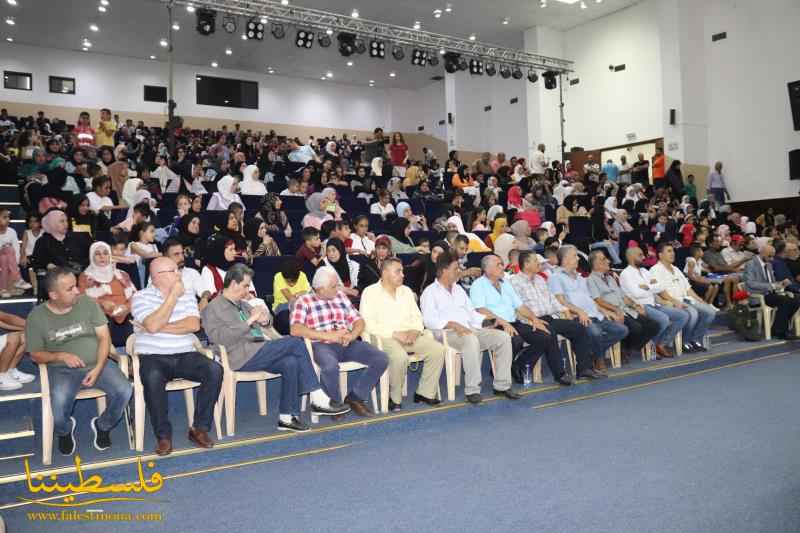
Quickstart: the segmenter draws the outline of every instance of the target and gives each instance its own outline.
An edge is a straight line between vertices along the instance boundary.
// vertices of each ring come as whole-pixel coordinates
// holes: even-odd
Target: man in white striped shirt
[[[168,455],[172,450],[172,428],[168,418],[166,383],[175,378],[187,379],[200,383],[193,424],[188,433],[188,439],[200,447],[207,448],[213,447],[213,442],[208,435],[212,420],[214,407],[220,392],[223,374],[222,367],[214,361],[197,352],[194,346],[194,333],[200,329],[200,316],[195,296],[185,292],[178,266],[172,259],[160,257],[153,260],[150,266],[151,285],[135,294],[132,300],[132,312],[136,334],[135,348],[140,358],[140,374],[144,389],[144,396],[157,441],[155,452],[159,455]]]

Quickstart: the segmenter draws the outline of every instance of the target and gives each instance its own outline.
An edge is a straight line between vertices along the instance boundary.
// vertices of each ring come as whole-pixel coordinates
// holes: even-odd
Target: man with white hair
[[[364,330],[365,323],[346,295],[339,290],[339,276],[332,267],[324,266],[317,269],[312,282],[313,291],[297,298],[291,317],[291,336],[304,337],[313,341],[313,357],[320,369],[320,380],[324,392],[335,402],[340,402],[339,377],[339,362],[353,361],[366,365],[366,369],[354,382],[344,401],[358,416],[367,417],[373,415],[364,402],[387,368],[389,360],[386,354],[366,342],[357,340]]]
[[[760,249],[759,254],[747,263],[743,275],[743,279],[746,288],[750,293],[763,295],[766,305],[775,308],[773,325],[771,331],[773,337],[788,340],[797,340],[798,336],[789,332],[789,327],[792,319],[800,307],[800,299],[792,297],[784,292],[786,288],[791,282],[788,278],[777,282],[772,264],[775,254],[775,248],[770,245],[765,245]]]

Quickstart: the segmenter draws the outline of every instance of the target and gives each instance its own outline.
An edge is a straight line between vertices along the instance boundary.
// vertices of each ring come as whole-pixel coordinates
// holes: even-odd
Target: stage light
[[[222,26],[224,30],[228,33],[235,33],[237,25],[235,16],[230,15],[225,15],[223,18]]]
[[[216,12],[206,9],[198,9],[196,12],[196,17],[197,23],[196,28],[199,34],[207,36],[212,34],[215,32],[216,20]]]
[[[466,71],[469,67],[469,64],[466,58],[462,57],[459,57],[458,62],[458,69],[462,71]]]
[[[439,59],[437,54],[433,51],[429,51],[427,54],[428,62],[428,64],[434,67],[438,66],[439,62]]]
[[[484,71],[484,67],[482,61],[478,59],[471,59],[469,62],[469,69],[471,75],[483,75]]]
[[[412,55],[412,64],[416,66],[425,67],[429,60],[428,52],[420,49],[414,49]]]
[[[545,89],[552,90],[557,88],[557,81],[556,79],[557,73],[553,71],[545,71],[542,75],[544,82]]]
[[[339,42],[339,51],[341,55],[347,57],[352,55],[355,51],[355,35],[351,33],[340,33],[337,35],[337,39]]]
[[[271,32],[273,36],[277,39],[283,39],[285,36],[285,29],[282,23],[274,23],[271,28]]]
[[[538,76],[535,71],[531,69],[528,73],[527,77],[528,81],[532,83],[536,83],[538,80]]]
[[[307,30],[301,29],[297,31],[295,43],[297,47],[302,48],[310,49],[313,45],[314,39],[314,33]]]
[[[400,61],[406,56],[402,47],[398,45],[394,45],[392,49],[392,56],[393,56],[395,60]]]
[[[254,17],[247,22],[245,36],[246,34],[247,39],[258,40],[263,40],[265,27],[264,23]]]
[[[386,47],[385,42],[375,39],[370,42],[370,57],[377,58],[385,59]]]
[[[449,53],[444,54],[444,64],[446,72],[452,74],[456,73],[459,69],[459,65],[460,55],[456,53],[449,52]]]
[[[519,80],[523,78],[523,74],[519,66],[515,66],[512,72],[512,76],[515,80]]]
[[[354,42],[354,46],[355,50],[358,54],[364,54],[366,51],[366,44],[363,38],[356,38]]]
[[[490,77],[492,77],[496,75],[497,71],[496,67],[494,63],[488,63],[486,66],[485,70],[486,74]]]
[[[321,47],[325,48],[329,47],[332,43],[331,37],[327,34],[320,34],[318,37],[318,43]]]
[[[503,79],[507,79],[511,76],[511,72],[510,68],[506,65],[502,65],[500,69],[500,75]]]

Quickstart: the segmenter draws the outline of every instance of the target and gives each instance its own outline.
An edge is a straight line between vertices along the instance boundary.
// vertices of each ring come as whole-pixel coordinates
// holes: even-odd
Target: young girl
[[[324,264],[333,268],[337,273],[339,277],[342,292],[352,299],[358,298],[360,292],[356,289],[358,277],[359,263],[351,260],[347,255],[343,244],[341,240],[337,238],[331,238],[326,242]]]
[[[146,285],[146,269],[145,260],[155,258],[161,255],[155,242],[155,225],[149,222],[142,222],[133,226],[130,236],[129,250],[131,255],[137,258],[137,267],[142,288]]]
[[[476,213],[474,218],[472,222],[472,231],[485,231],[488,229],[486,225],[487,223],[487,214],[485,208],[479,208]]]
[[[24,293],[24,290],[31,288],[31,285],[22,280],[19,269],[20,259],[20,250],[18,237],[16,232],[13,228],[9,227],[10,221],[10,210],[5,207],[0,207],[0,297],[7,298],[12,295],[20,295]]]
[[[112,253],[112,261],[116,264],[133,264],[137,262],[137,257],[131,254],[129,250],[128,241],[127,237],[123,235],[113,239],[111,247]]]
[[[275,329],[283,335],[288,335],[290,328],[290,313],[297,297],[310,291],[311,289],[307,278],[301,267],[301,263],[294,257],[288,257],[282,265],[280,272],[276,273],[273,282],[273,293],[274,297],[273,310],[275,317]]]
[[[20,263],[23,267],[27,267],[29,258],[33,253],[36,242],[42,233],[41,219],[39,215],[35,213],[30,213],[26,218],[27,229],[24,232],[21,246],[22,252],[20,259]]]
[[[690,247],[689,256],[686,260],[684,271],[690,281],[692,289],[703,298],[706,303],[713,305],[719,292],[719,284],[715,281],[706,277],[707,269],[705,264],[702,259],[703,254],[703,250],[698,244],[694,244]]]

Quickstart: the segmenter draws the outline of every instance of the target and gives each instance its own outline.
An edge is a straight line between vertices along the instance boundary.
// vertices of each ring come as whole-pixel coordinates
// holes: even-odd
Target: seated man
[[[202,313],[202,323],[210,342],[225,346],[232,370],[245,372],[264,371],[282,375],[281,394],[278,430],[302,432],[311,429],[300,418],[300,395],[310,394],[312,415],[334,415],[345,414],[350,409],[340,404],[332,403],[327,395],[322,391],[303,339],[296,337],[281,337],[274,332],[264,331],[269,325],[270,313],[262,306],[252,307],[243,298],[249,295],[249,288],[253,278],[254,271],[242,263],[236,263],[225,274],[222,293],[207,306]]]
[[[620,273],[620,284],[624,295],[636,304],[644,307],[648,317],[659,323],[661,332],[652,339],[656,346],[656,352],[659,357],[666,358],[674,358],[674,353],[667,347],[667,343],[674,341],[678,332],[682,330],[689,319],[689,315],[685,310],[657,304],[655,297],[664,291],[649,271],[641,266],[644,259],[644,255],[641,249],[636,247],[626,249],[626,259],[628,266]]]
[[[34,362],[46,364],[50,385],[51,404],[59,451],[64,455],[72,455],[76,449],[75,438],[76,419],[72,416],[76,396],[81,388],[98,388],[106,393],[106,409],[99,417],[91,418],[90,425],[94,435],[94,447],[98,450],[106,450],[111,446],[110,431],[119,421],[132,395],[132,387],[115,363],[108,361],[110,345],[110,334],[105,315],[92,299],[78,292],[76,276],[64,268],[58,267],[48,271],[43,282],[49,300],[37,306],[29,314],[26,325],[26,342]]]
[[[650,269],[650,273],[664,290],[658,297],[689,313],[689,319],[683,329],[683,350],[688,352],[707,351],[702,341],[716,316],[717,309],[709,304],[705,303],[692,289],[688,280],[680,270],[674,267],[675,255],[673,245],[663,242],[658,244],[658,254],[659,262]]]
[[[180,271],[181,277],[185,290],[190,294],[198,299],[198,307],[201,312],[208,305],[211,294],[204,285],[200,274],[196,269],[186,265],[186,260],[184,247],[177,239],[167,239],[162,246],[163,255],[173,260],[177,265]]]
[[[730,238],[729,246],[721,250],[721,254],[727,264],[735,266],[736,265],[742,265],[750,260],[754,255],[753,253],[746,250],[744,245],[745,243],[745,238],[741,235],[732,235]]]
[[[746,289],[751,293],[764,295],[765,304],[776,309],[771,331],[772,337],[788,340],[797,340],[798,336],[789,332],[791,321],[800,306],[800,299],[794,298],[782,291],[790,284],[790,280],[786,279],[780,282],[776,281],[772,265],[776,249],[770,245],[765,245],[760,249],[759,254],[747,263],[743,276]]]
[[[643,305],[637,304],[624,295],[616,275],[610,273],[610,261],[602,251],[597,250],[590,253],[590,261],[592,272],[587,279],[590,293],[598,307],[614,320],[622,320],[629,331],[628,335],[623,342],[623,351],[622,358],[625,363],[633,354],[639,353],[648,342],[662,332],[661,325],[647,316],[647,312]]]
[[[782,282],[787,279],[790,283],[786,286],[785,290],[796,294],[800,293],[800,282],[793,276],[789,266],[792,258],[798,256],[798,243],[781,241],[775,241],[773,244],[776,255],[773,260],[772,264],[775,276],[777,282]]]
[[[512,276],[510,280],[512,286],[520,297],[525,306],[533,312],[539,320],[544,321],[551,332],[556,335],[561,335],[569,340],[576,357],[577,367],[582,370],[593,367],[592,346],[586,327],[578,322],[568,308],[560,303],[549,289],[546,279],[540,274],[541,268],[539,257],[535,252],[523,251],[519,257],[520,272]],[[572,381],[570,374],[566,373],[559,376],[553,376],[556,381],[564,385],[571,385]]]
[[[171,379],[182,378],[200,383],[193,423],[188,432],[188,439],[199,447],[211,448],[214,444],[208,435],[213,416],[214,406],[219,396],[223,375],[222,366],[195,350],[194,335],[200,328],[200,316],[195,296],[185,291],[178,266],[173,260],[165,257],[156,257],[150,264],[151,285],[135,294],[132,300],[132,313],[134,320],[135,348],[140,360],[140,373],[147,408],[157,441],[155,454],[166,455],[172,452],[172,429],[168,416],[168,396],[165,386]]]
[[[335,402],[340,402],[339,362],[353,361],[366,365],[366,369],[354,383],[344,401],[359,416],[368,417],[373,415],[364,402],[383,374],[389,364],[387,355],[366,342],[357,340],[364,330],[365,323],[346,295],[339,290],[339,276],[332,267],[324,266],[316,270],[312,283],[312,291],[297,298],[292,312],[290,330],[292,336],[308,338],[313,341],[313,357],[320,369],[320,379],[323,391]]]
[[[540,356],[544,353],[552,375],[563,385],[571,384],[558,343],[557,335],[551,332],[547,324],[538,318],[522,301],[510,283],[503,281],[504,274],[502,260],[496,255],[492,254],[484,257],[481,263],[484,274],[470,288],[470,298],[477,311],[482,314],[496,326],[501,328],[512,337],[512,346],[515,358],[512,364],[512,375],[516,372],[519,376],[526,365],[534,365]],[[601,377],[590,368],[581,367],[578,372],[591,379]],[[524,348],[526,342],[530,347]]]
[[[423,402],[433,406],[441,402],[436,397],[445,354],[444,346],[435,340],[431,332],[424,329],[422,314],[417,306],[414,294],[409,287],[403,285],[404,274],[401,261],[396,258],[388,258],[381,264],[381,280],[365,289],[361,295],[360,310],[366,326],[366,334],[380,339],[384,352],[389,356],[389,388],[390,394],[389,411],[401,410],[403,383],[406,377],[409,352],[423,359],[424,363],[419,382],[414,398],[415,403]]]
[[[475,404],[482,402],[481,389],[482,378],[481,371],[482,355],[485,350],[493,350],[495,358],[493,389],[496,395],[502,395],[512,387],[511,377],[512,349],[511,338],[508,333],[501,330],[483,327],[484,316],[476,311],[466,292],[457,282],[460,275],[458,258],[449,252],[444,250],[436,260],[437,280],[426,288],[421,297],[421,305],[424,325],[433,330],[445,329],[449,346],[461,353],[465,377],[465,397],[468,402]]]
[[[628,334],[628,328],[615,317],[599,308],[594,301],[589,290],[587,280],[577,272],[578,260],[577,249],[573,246],[567,245],[559,248],[558,253],[560,268],[552,273],[548,280],[550,290],[559,302],[577,316],[579,323],[586,327],[593,345],[594,361],[594,369],[603,375],[606,371],[605,356],[607,350],[616,343],[622,341]]]

